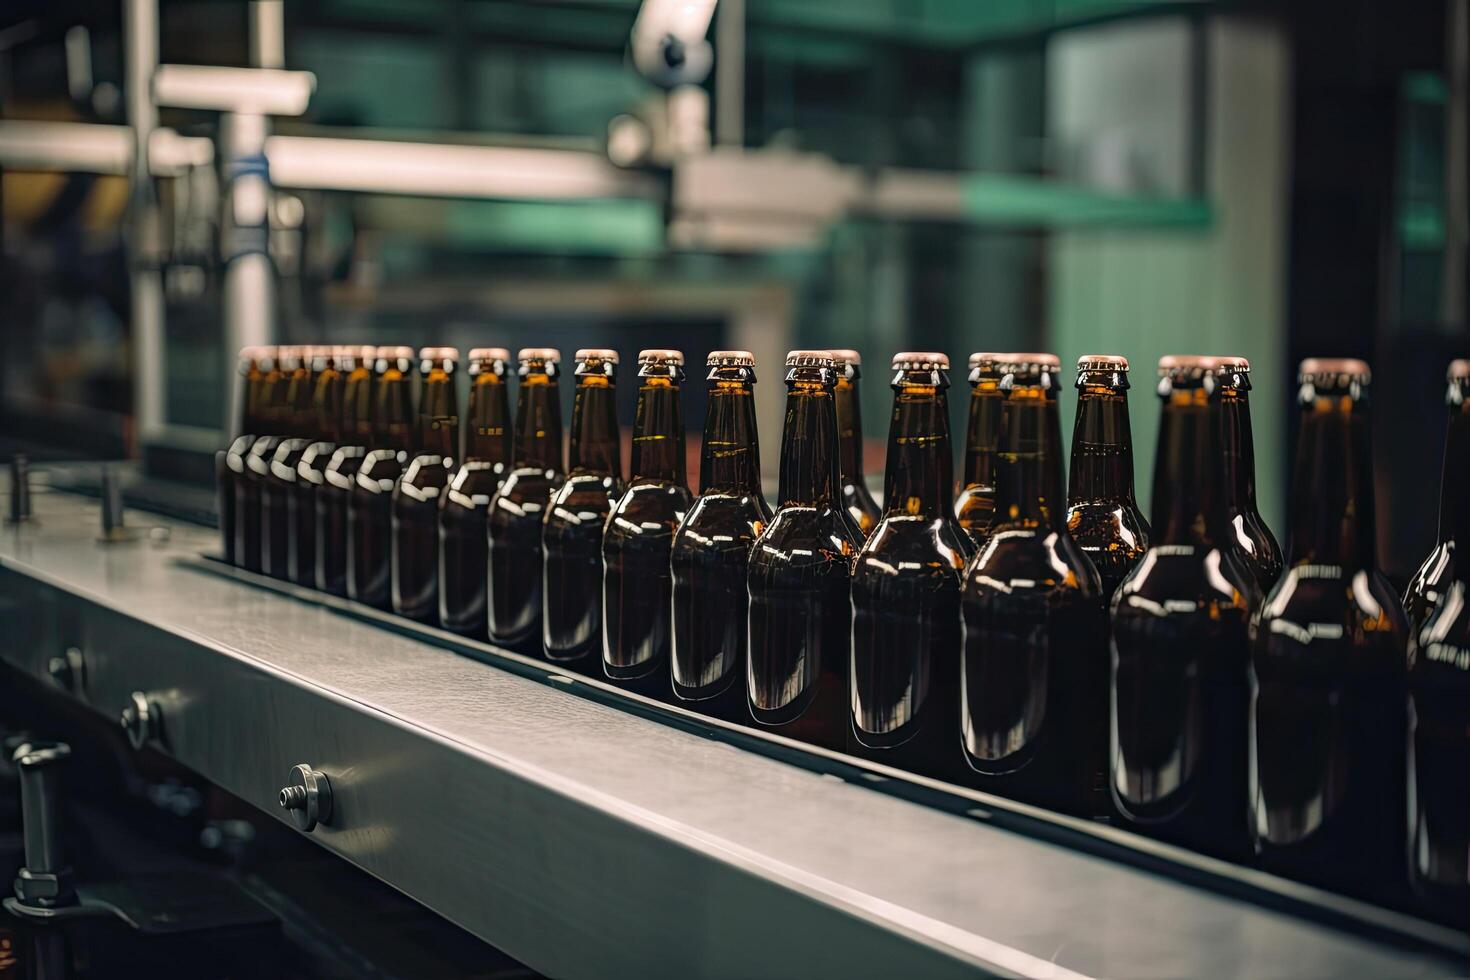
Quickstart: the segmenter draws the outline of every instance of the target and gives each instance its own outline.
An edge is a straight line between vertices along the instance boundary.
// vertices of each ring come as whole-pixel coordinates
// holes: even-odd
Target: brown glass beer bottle
[[[1115,803],[1131,828],[1218,856],[1240,859],[1250,852],[1246,830],[1246,720],[1248,708],[1249,619],[1260,598],[1252,575],[1222,543],[1230,532],[1224,510],[1224,473],[1210,397],[1215,387],[1217,362],[1213,357],[1179,355],[1160,358],[1158,392],[1163,403],[1154,473],[1152,539],[1149,550],[1119,586],[1112,601],[1112,724],[1110,788]]]
[[[441,497],[439,520],[439,622],[445,629],[478,638],[486,635],[487,517],[490,502],[503,481],[511,463],[511,427],[506,378],[510,356],[506,348],[474,348],[468,354],[468,373],[471,383],[464,430],[464,461],[455,472],[446,493]]]
[[[313,441],[314,421],[312,407],[313,385],[312,363],[317,351],[316,347],[293,346],[283,348],[282,365],[286,386],[283,436],[269,459],[267,472],[261,482],[262,571],[274,577],[288,580],[290,576],[289,551],[292,527],[289,503],[296,486],[296,467],[304,451]]]
[[[263,568],[263,538],[261,522],[261,486],[269,472],[269,464],[277,446],[285,434],[286,376],[282,368],[282,348],[263,348],[257,361],[260,373],[257,406],[260,431],[251,442],[248,450],[240,460],[236,488],[236,557],[239,567],[259,573]],[[229,463],[234,470],[234,460]]]
[[[411,347],[378,347],[373,392],[375,422],[371,449],[362,459],[355,474],[349,499],[348,530],[347,592],[351,599],[384,609],[391,608],[391,528],[393,491],[413,450],[412,376],[414,371],[414,352]]]
[[[700,492],[675,534],[671,548],[673,648],[672,687],[677,703],[728,721],[750,722],[745,689],[748,613],[747,574],[751,548],[772,516],[762,492],[754,396],[754,357],[747,351],[714,351],[708,357],[708,390],[700,469]]]
[[[839,448],[838,467],[843,506],[864,537],[871,533],[881,515],[880,510],[866,484],[863,466],[864,443],[861,416],[861,401],[858,383],[861,373],[861,358],[857,351],[849,349],[831,351],[836,370],[834,401],[837,420]]]
[[[1224,506],[1231,525],[1231,537],[1263,595],[1271,589],[1281,574],[1283,561],[1279,545],[1257,508],[1256,497],[1253,439],[1249,404],[1250,366],[1247,358],[1236,356],[1218,357],[1216,388],[1213,402],[1217,411],[1222,453],[1225,467]]]
[[[997,448],[995,512],[984,543],[963,571],[963,624],[961,732],[972,785],[991,792],[1073,814],[1093,817],[1105,811],[1103,774],[1106,756],[1106,658],[1100,578],[1095,568],[1067,532],[1059,409],[1059,361],[1051,354],[1011,354],[996,365],[1002,376],[1002,434]]]
[[[489,505],[487,520],[487,550],[488,634],[492,642],[541,654],[542,522],[547,505],[563,478],[561,409],[558,382],[560,352],[550,348],[524,348],[519,353],[519,382],[513,451],[513,467]]]
[[[376,413],[374,385],[377,347],[365,346],[356,348],[343,381],[342,436],[339,444],[328,460],[316,493],[317,542],[315,584],[319,590],[341,596],[347,596],[348,542],[348,518],[351,496],[357,470],[368,452],[374,436]]]
[[[616,410],[617,351],[609,349],[580,349],[576,353],[574,402],[567,477],[553,496],[543,521],[543,645],[547,659],[592,676],[601,677],[602,628],[603,532],[607,517],[623,491],[621,445]]]
[[[1442,463],[1438,534],[1436,544],[1411,579],[1403,599],[1412,632],[1416,634],[1430,614],[1439,604],[1449,584],[1455,580],[1456,540],[1461,533],[1470,533],[1470,525],[1459,525],[1457,503],[1470,489],[1470,398],[1465,397],[1470,384],[1470,360],[1454,360],[1448,369],[1446,401],[1448,416]]]
[[[227,448],[216,454],[217,504],[221,537],[221,558],[227,564],[237,564],[236,549],[236,498],[246,456],[258,433],[260,422],[258,407],[261,377],[260,362],[266,355],[266,348],[251,346],[240,349],[236,368],[238,376],[236,387],[238,402],[232,423],[235,433]]]
[[[670,557],[673,534],[689,509],[692,497],[687,487],[685,438],[680,409],[680,388],[684,377],[682,352],[674,350],[643,350],[639,356],[640,389],[634,428],[630,480],[609,516],[603,539],[603,668],[608,678],[625,687],[653,697],[669,698],[672,587]]]
[[[294,583],[309,587],[316,585],[317,544],[316,537],[316,500],[318,487],[323,483],[325,470],[342,437],[344,376],[351,368],[357,348],[335,346],[317,348],[313,359],[312,440],[302,452],[296,466],[295,485],[288,497],[289,522],[292,530],[288,544],[289,576]]]
[[[426,622],[438,622],[438,525],[439,501],[453,474],[459,447],[459,412],[455,378],[458,368],[458,350],[446,347],[424,347],[419,352],[420,393],[416,410],[415,451],[394,489],[392,498],[391,589],[393,610],[400,615]]]
[[[996,448],[1001,432],[1001,414],[1003,395],[1000,389],[1001,376],[995,365],[1007,355],[988,352],[977,352],[970,355],[968,362],[971,395],[969,400],[962,484],[955,506],[957,520],[977,549],[983,543],[993,515],[996,488],[995,483]]]
[[[1127,394],[1129,387],[1127,358],[1115,355],[1085,355],[1077,361],[1078,404],[1072,440],[1067,522],[1069,533],[1099,571],[1105,604],[1148,547],[1150,531],[1135,498],[1133,456]]]
[[[973,547],[954,515],[954,482],[947,399],[949,360],[941,353],[906,352],[894,355],[894,406],[889,431],[882,517],[856,556],[852,577],[851,724],[857,752],[885,764],[943,779],[956,779],[966,771],[960,742],[960,576]]]
[[[1470,526],[1470,361],[1456,360],[1449,366],[1447,399],[1451,415],[1446,439],[1442,478],[1439,543],[1411,585],[1409,596],[1421,608],[1433,597],[1434,604],[1411,637],[1409,660],[1410,708],[1410,873],[1415,890],[1438,911],[1464,924],[1470,916],[1470,740],[1470,562],[1454,560],[1455,543]]]
[[[1270,870],[1379,900],[1394,893],[1404,880],[1407,623],[1398,597],[1376,566],[1372,462],[1368,410],[1369,368],[1360,360],[1308,358],[1299,367],[1300,422],[1291,501],[1290,550],[1286,571],[1262,605],[1251,655],[1253,694],[1250,715],[1250,828],[1259,861]]]
[[[753,720],[776,733],[832,749],[846,749],[849,738],[850,575],[852,562],[864,538],[844,505],[839,483],[837,418],[834,407],[835,365],[830,351],[798,349],[787,354],[785,379],[788,391],[781,455],[778,508],[751,550],[747,581],[749,597],[747,696]]]

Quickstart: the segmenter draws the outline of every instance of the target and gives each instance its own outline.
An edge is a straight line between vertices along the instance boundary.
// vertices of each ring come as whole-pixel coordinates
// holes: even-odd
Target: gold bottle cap
[[[1015,356],[1009,353],[984,351],[971,353],[968,358],[968,366],[969,370],[993,369],[999,364]]]
[[[935,370],[949,370],[950,366],[949,358],[946,354],[937,352],[920,352],[908,351],[897,353],[893,356],[891,366],[893,370],[912,370],[916,371]]]
[[[607,363],[619,364],[619,356],[617,351],[609,348],[582,348],[575,351],[575,360],[584,361],[590,358],[594,358]]]
[[[660,363],[671,364],[683,367],[684,361],[683,352],[675,349],[644,349],[639,352],[638,358],[639,364]]]
[[[457,349],[452,347],[424,347],[419,350],[418,355],[420,360],[433,360],[437,361],[448,360],[457,362],[459,358],[459,353]]]
[[[1239,373],[1250,373],[1251,368],[1249,360],[1241,355],[1217,356],[1218,368],[1223,371],[1233,371]]]
[[[412,347],[405,346],[378,346],[376,350],[376,357],[380,359],[399,360],[413,360],[415,352]]]
[[[1365,361],[1354,358],[1328,358],[1310,357],[1300,362],[1298,372],[1300,381],[1323,380],[1333,378],[1344,378],[1361,382],[1371,381],[1371,372],[1369,366]]]
[[[1057,370],[1060,366],[1060,359],[1055,354],[1040,352],[1029,352],[1025,353],[1007,353],[998,362],[998,366],[1008,369],[1049,370]]]
[[[1457,359],[1450,362],[1447,371],[1447,380],[1463,380],[1470,379],[1470,360],[1462,359]]]
[[[785,358],[785,367],[814,367],[831,369],[835,367],[835,360],[830,350],[822,349],[799,349],[789,351]]]
[[[1178,372],[1188,373],[1193,372],[1213,373],[1218,366],[1219,359],[1213,356],[1203,355],[1188,355],[1176,354],[1162,356],[1158,362],[1158,371],[1160,375]]]
[[[754,356],[750,351],[742,350],[722,350],[710,352],[706,360],[706,367],[752,367],[756,364]]]
[[[559,349],[539,347],[533,348],[528,347],[519,350],[517,356],[518,361],[541,361],[549,363],[559,363],[561,355]]]
[[[1109,371],[1127,373],[1129,369],[1129,363],[1126,357],[1121,355],[1097,354],[1087,354],[1079,357],[1076,365],[1078,372],[1097,371]]]
[[[489,360],[510,361],[510,354],[507,348],[500,347],[482,347],[469,350],[468,358],[472,361],[484,361]]]
[[[845,365],[849,365],[855,367],[860,367],[862,362],[860,353],[852,349],[831,349],[830,352],[836,365],[840,366]]]

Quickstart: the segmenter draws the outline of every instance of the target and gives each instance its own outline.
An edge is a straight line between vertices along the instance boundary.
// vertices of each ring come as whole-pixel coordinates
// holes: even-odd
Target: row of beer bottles
[[[525,647],[656,696],[673,696],[717,714],[1073,813],[1096,815],[1113,810],[1140,829],[1214,853],[1262,858],[1310,877],[1345,873],[1344,850],[1379,856],[1336,885],[1388,881],[1403,821],[1393,774],[1403,774],[1403,634],[1394,599],[1373,567],[1365,419],[1367,372],[1357,361],[1303,364],[1303,426],[1289,572],[1255,507],[1248,404],[1249,366],[1238,358],[1166,358],[1159,367],[1163,410],[1151,532],[1134,502],[1124,358],[1095,356],[1080,361],[1069,505],[1063,503],[1056,359],[1048,355],[974,355],[963,490],[953,506],[946,401],[948,359],[937,354],[896,357],[884,510],[849,482],[855,418],[842,410],[859,368],[854,352],[796,351],[789,358],[779,506],[772,516],[760,494],[749,354],[712,354],[700,494],[691,504],[683,476],[677,351],[643,352],[632,481],[622,487],[611,392],[617,368],[614,351],[579,351],[570,472],[562,478],[555,351],[523,351],[513,465],[491,461],[475,493],[471,453],[440,502],[439,610],[443,625]],[[1417,751],[1415,845],[1438,868],[1464,853],[1465,800],[1428,770],[1464,761],[1465,742],[1440,737],[1433,752]],[[504,351],[497,365],[471,355],[472,373],[495,378],[502,461],[505,424]],[[393,510],[386,515],[389,541],[431,540]],[[402,602],[402,558],[390,549],[387,575],[395,608],[420,616]],[[1112,666],[1105,651],[1103,597],[1115,591]],[[460,535],[459,511],[489,515]]]

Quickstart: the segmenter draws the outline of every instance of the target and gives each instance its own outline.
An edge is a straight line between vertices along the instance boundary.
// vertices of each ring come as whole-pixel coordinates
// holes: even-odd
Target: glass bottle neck
[[[377,377],[375,396],[375,419],[373,448],[379,450],[412,451],[413,415],[411,400],[411,382],[404,372],[395,366],[390,366]]]
[[[311,438],[315,430],[315,416],[313,404],[314,389],[312,372],[309,367],[304,366],[293,369],[286,382],[287,435],[298,438]]]
[[[1000,432],[1003,397],[997,379],[985,378],[975,383],[972,388],[969,406],[964,467],[964,485],[993,487],[995,482],[995,454]]]
[[[794,381],[789,383],[782,443],[778,493],[780,506],[833,507],[838,497],[837,481],[838,429],[832,387],[817,381]]]
[[[1256,513],[1256,498],[1253,437],[1247,391],[1231,386],[1221,386],[1215,394],[1219,421],[1222,459],[1225,470],[1223,483],[1225,512],[1233,516],[1239,513]]]
[[[467,410],[464,459],[499,464],[509,463],[511,456],[511,429],[509,423],[508,389],[501,377],[488,370],[475,376],[471,385]]]
[[[375,429],[375,381],[371,367],[359,366],[349,373],[344,383],[344,423],[343,442],[354,446],[369,447],[373,441]]]
[[[858,394],[856,378],[846,377],[839,371],[835,384],[833,396],[838,442],[838,472],[841,485],[861,485],[863,481],[863,435],[860,400]]]
[[[517,468],[528,467],[561,473],[562,431],[558,385],[548,374],[532,373],[522,377],[518,392],[514,447],[514,464]]]
[[[1222,494],[1218,458],[1218,433],[1206,388],[1179,387],[1172,390],[1166,398],[1161,415],[1153,490],[1153,527],[1156,543],[1214,548],[1220,539]]]
[[[709,385],[706,418],[703,436],[700,475],[700,493],[719,491],[734,494],[759,494],[761,490],[760,470],[753,388],[748,382],[733,380],[716,380]]]
[[[240,389],[240,412],[239,416],[240,434],[258,434],[261,422],[259,410],[259,402],[261,387],[261,374],[257,368],[252,365],[243,373]]]
[[[1375,522],[1369,423],[1366,405],[1348,395],[1322,392],[1302,406],[1291,509],[1290,564],[1327,564],[1366,569],[1375,565]]]
[[[680,387],[667,377],[646,377],[641,379],[632,446],[632,478],[637,479],[660,480],[683,484],[686,480],[684,441],[679,399]]]
[[[569,466],[569,470],[621,477],[620,439],[616,415],[615,387],[606,376],[592,375],[580,378],[575,388]]]
[[[1002,430],[996,455],[996,489],[994,526],[1039,527],[1060,528],[1064,526],[1066,505],[1060,461],[1060,424],[1056,401],[1047,389],[1038,384],[1014,387],[1005,395],[1002,411]]]
[[[423,377],[418,412],[417,452],[452,459],[458,452],[459,417],[453,376],[441,367],[434,367]]]
[[[317,374],[313,396],[313,413],[315,421],[315,438],[334,443],[342,442],[344,415],[344,380],[340,371],[329,365]]]
[[[1132,504],[1135,496],[1133,451],[1126,389],[1103,385],[1084,384],[1080,389],[1071,450],[1069,497],[1073,502],[1092,501]]]
[[[1439,541],[1444,542],[1455,541],[1470,534],[1470,398],[1450,406],[1444,449],[1439,515]],[[1462,571],[1470,577],[1470,561],[1456,561],[1456,575]]]
[[[894,412],[889,432],[885,478],[884,516],[900,515],[950,518],[953,513],[953,465],[949,428],[947,398],[943,388],[931,385],[901,384],[895,388]]]
[[[257,399],[258,431],[253,434],[279,436],[284,435],[286,408],[286,377],[278,370],[273,368],[263,374],[259,383],[259,390]]]

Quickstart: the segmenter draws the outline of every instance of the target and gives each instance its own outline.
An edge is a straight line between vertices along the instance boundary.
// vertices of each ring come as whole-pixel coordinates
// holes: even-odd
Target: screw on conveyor
[[[10,461],[10,490],[8,523],[17,524],[30,520],[32,516],[32,511],[28,456],[17,452]]]
[[[299,764],[291,769],[288,783],[279,793],[279,805],[289,813],[299,829],[305,832],[311,832],[320,824],[327,824],[331,822],[333,807],[333,797],[330,781],[326,775],[306,764]]]

